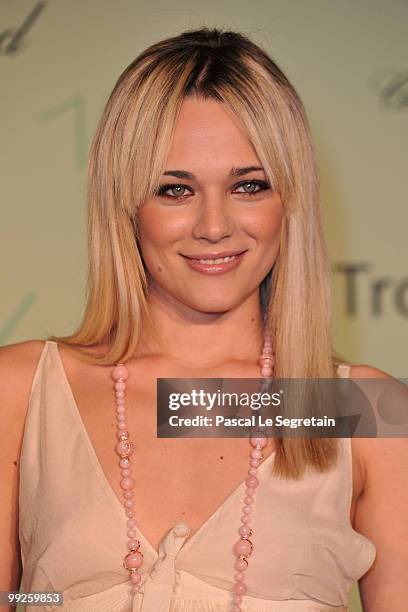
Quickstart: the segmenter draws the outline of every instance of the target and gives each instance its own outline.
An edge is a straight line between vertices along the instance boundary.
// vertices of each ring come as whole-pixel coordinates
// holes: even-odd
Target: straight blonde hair
[[[164,169],[174,129],[183,100],[190,96],[214,99],[224,104],[240,119],[242,127],[253,145],[272,187],[279,192],[284,208],[279,255],[273,267],[260,286],[260,299],[266,326],[272,332],[275,357],[275,377],[280,378],[331,378],[336,376],[335,366],[339,359],[331,347],[329,270],[323,235],[319,199],[319,181],[314,149],[306,113],[299,96],[282,71],[267,53],[242,33],[203,27],[155,43],[142,52],[120,75],[102,113],[91,147],[88,168],[88,254],[87,302],[79,327],[70,335],[47,338],[77,350],[82,361],[109,366],[127,360],[136,354],[143,325],[151,325],[147,304],[148,285],[139,245],[138,209],[148,199],[154,196]],[[289,478],[300,478],[307,465],[322,472],[331,469],[337,463],[338,447],[336,438],[285,438],[277,438],[277,452],[273,467],[274,474]],[[105,342],[109,347],[102,356],[88,350]]]

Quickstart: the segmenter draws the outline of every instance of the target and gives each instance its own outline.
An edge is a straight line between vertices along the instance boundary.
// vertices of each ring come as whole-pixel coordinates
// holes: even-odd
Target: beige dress
[[[104,474],[78,410],[55,342],[46,341],[34,377],[25,425],[20,467],[19,530],[23,568],[22,591],[63,591],[63,605],[48,604],[25,608],[40,611],[64,610],[75,612],[222,612],[230,610],[233,563],[232,545],[236,541],[245,483],[240,484],[190,539],[187,523],[179,522],[165,534],[157,552],[137,528],[143,556],[143,592],[132,596],[127,572],[122,565],[127,539],[123,507]],[[340,439],[341,457],[335,469],[323,475],[309,470],[300,482],[279,479],[270,473],[274,453],[261,464],[252,522],[254,551],[246,573],[247,593],[243,599],[242,610],[248,612],[347,612],[348,595],[353,583],[371,567],[376,555],[375,544],[351,527],[349,516],[352,493],[351,440]],[[339,374],[347,377],[347,366]]]

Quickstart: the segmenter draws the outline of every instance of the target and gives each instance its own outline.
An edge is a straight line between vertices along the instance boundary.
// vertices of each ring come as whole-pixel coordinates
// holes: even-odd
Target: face
[[[239,123],[223,104],[216,101],[192,98],[184,100],[171,145],[164,174],[161,178],[159,191],[153,198],[145,202],[139,211],[140,245],[147,272],[150,293],[168,299],[184,308],[206,313],[221,313],[237,307],[247,299],[258,299],[259,285],[272,267],[278,254],[283,208],[279,194],[272,190],[253,147],[240,127]]]

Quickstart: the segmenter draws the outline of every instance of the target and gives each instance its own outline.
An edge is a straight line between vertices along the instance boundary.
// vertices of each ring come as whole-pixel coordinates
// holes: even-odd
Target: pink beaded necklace
[[[123,561],[123,567],[128,570],[133,593],[139,592],[141,585],[141,575],[139,571],[143,563],[143,555],[140,551],[140,542],[136,539],[134,501],[134,481],[132,477],[130,456],[133,452],[134,446],[130,439],[127,429],[125,399],[126,383],[129,373],[124,363],[118,363],[112,371],[116,401],[117,433],[119,440],[115,449],[120,458],[119,464],[121,472],[121,478],[120,485],[123,490],[123,503],[127,519],[128,552]],[[232,612],[241,612],[242,596],[246,594],[245,571],[248,566],[248,560],[253,550],[253,545],[250,539],[253,531],[249,526],[256,489],[259,484],[257,470],[263,458],[262,450],[267,444],[266,435],[260,437],[250,437],[250,443],[253,448],[250,453],[250,466],[248,470],[248,476],[245,481],[246,487],[244,502],[241,519],[242,524],[238,530],[240,538],[233,546],[233,552],[237,558],[234,565],[235,573],[235,582],[232,588],[233,598]],[[261,377],[272,377],[274,362],[271,333],[265,331],[262,351],[259,361],[261,368]]]

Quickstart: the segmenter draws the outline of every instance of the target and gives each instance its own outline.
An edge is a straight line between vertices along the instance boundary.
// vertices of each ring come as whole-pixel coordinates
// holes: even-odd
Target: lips
[[[218,275],[223,274],[237,267],[240,263],[246,252],[246,251],[231,251],[227,252],[206,254],[194,254],[194,256],[189,256],[183,255],[184,258],[189,267],[198,272],[209,275]]]
[[[182,256],[192,260],[196,260],[200,261],[201,260],[208,261],[212,263],[217,262],[217,260],[240,255],[246,251],[240,250],[229,251],[224,251],[216,253],[203,253],[187,255]]]

